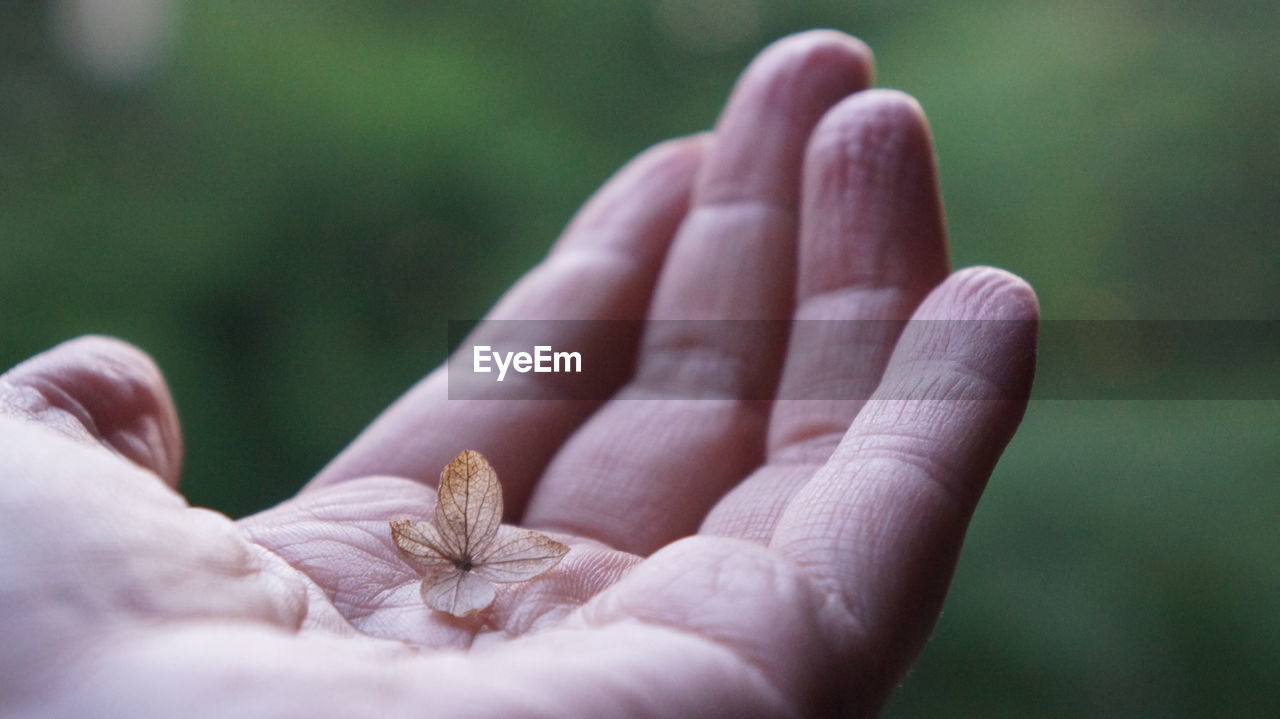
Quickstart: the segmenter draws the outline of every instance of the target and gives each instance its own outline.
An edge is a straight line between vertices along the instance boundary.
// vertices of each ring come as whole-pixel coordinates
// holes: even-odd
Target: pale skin
[[[187,505],[177,490],[182,444],[168,390],[148,357],[119,341],[91,337],[66,342],[13,369],[0,381],[0,709],[12,715],[79,716],[815,716],[875,714],[921,649],[935,622],[969,518],[987,479],[1022,416],[1033,372],[1037,299],[1023,280],[989,267],[950,272],[929,134],[919,106],[901,93],[870,90],[871,54],[853,39],[825,30],[786,38],[766,49],[744,73],[712,133],[661,144],[627,165],[589,201],[549,252],[492,310],[493,318],[1002,319],[1009,323],[914,323],[900,337],[848,327],[823,336],[714,331],[679,345],[653,333],[628,342],[599,340],[590,355],[629,369],[615,398],[603,404],[560,400],[449,402],[442,372],[431,373],[375,421],[290,501],[240,521]],[[571,548],[558,566],[533,580],[501,585],[492,607],[458,620],[423,606],[419,571],[395,550],[388,521],[431,518],[439,470],[464,448],[482,451],[502,476],[507,522],[539,530]],[[824,399],[835,381],[849,397],[879,391],[870,401]],[[930,399],[902,397],[921,382],[932,388]],[[226,482],[253,482],[228,466]]]

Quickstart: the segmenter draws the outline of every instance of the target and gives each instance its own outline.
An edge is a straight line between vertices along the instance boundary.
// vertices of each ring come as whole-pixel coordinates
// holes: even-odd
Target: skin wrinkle
[[[548,521],[536,522],[522,522],[521,526],[542,531],[555,532],[578,536],[590,537],[595,541],[610,547],[614,551],[626,552],[613,547],[607,540],[600,537],[599,527],[584,525],[579,526],[571,519],[558,519],[553,522]]]
[[[962,494],[953,482],[949,482],[944,478],[959,476],[956,472],[959,468],[936,459],[924,456],[921,452],[900,447],[894,448],[881,448],[877,451],[868,452],[860,458],[858,470],[871,474],[878,464],[889,465],[879,470],[881,477],[897,477],[900,482],[904,474],[924,480],[924,484],[935,490],[951,504],[951,509],[958,513],[968,512],[975,498]],[[917,470],[912,472],[903,470]]]
[[[255,522],[248,520],[241,523],[253,545],[275,557],[310,584],[320,589],[325,598],[341,617],[358,630],[356,622],[372,613],[378,607],[359,602],[351,602],[344,599],[348,591],[341,582],[334,584],[312,574],[321,567],[308,570],[308,566],[316,563],[317,559],[323,559],[325,555],[310,554],[304,559],[296,556],[292,549],[299,547],[315,547],[318,538],[307,536],[308,527],[331,527],[331,519],[322,519],[318,508],[304,505],[300,509],[307,519],[282,526],[269,528],[264,531],[255,528]],[[337,557],[353,554],[382,563],[394,575],[402,573],[393,563],[353,545],[350,541],[334,537],[324,540],[348,551],[331,556]],[[381,541],[381,537],[359,523],[345,524],[343,531],[354,530],[365,532],[369,536]],[[277,543],[276,537],[298,535],[301,539],[283,544]],[[386,595],[394,593],[400,586],[392,586],[387,589]],[[370,605],[369,611],[363,611]]]
[[[786,436],[779,440],[780,445],[769,451],[768,467],[790,467],[801,466],[811,470],[830,456],[847,432],[847,426],[835,420],[823,420],[810,417],[802,422],[793,422],[789,425]]]
[[[679,277],[670,272],[663,274],[649,317],[653,319],[716,319],[780,320],[789,318],[790,306],[774,310],[770,305],[775,299],[775,288],[782,280],[761,277],[762,287],[753,287],[750,293],[731,292],[728,297],[712,294],[705,280],[710,276],[740,277],[743,272],[767,269],[773,261],[793,262],[789,245],[780,239],[795,228],[795,215],[764,199],[754,201],[743,199],[730,204],[715,204],[696,200],[678,234],[672,252],[678,255],[694,253],[702,259],[694,261],[705,283],[694,284],[685,279],[677,281],[668,278]],[[744,297],[752,299],[751,307],[727,301]],[[710,256],[715,256],[714,264],[705,260]],[[690,245],[691,237],[696,239],[696,246]]]
[[[345,521],[381,521],[391,513],[423,519],[429,518],[432,514],[425,508],[434,506],[437,500],[437,490],[409,477],[363,477],[357,481],[331,487],[328,495],[316,494],[308,498],[308,507],[314,502],[317,518]],[[333,513],[346,511],[357,508],[362,514],[350,515]],[[320,504],[319,500],[329,496],[333,500],[326,504]],[[325,515],[318,514],[322,508]]]
[[[584,604],[625,577],[640,561],[639,557],[612,550],[583,550],[575,547],[560,564],[537,582],[523,585],[505,585],[499,588],[511,594],[508,602],[498,605],[495,620],[505,634],[512,636],[532,631],[539,627],[550,626],[570,615]]]
[[[99,433],[93,417],[82,404],[66,391],[60,384],[40,375],[22,376],[19,383],[6,381],[0,385],[4,398],[0,415],[6,414],[29,421],[40,431],[52,432],[85,446],[102,447],[131,466],[156,474],[151,468],[140,464],[111,443]]]
[[[403,572],[393,572],[407,577],[403,582],[389,583],[379,595],[385,599],[384,603],[375,603],[373,596],[367,601],[347,601],[348,590],[338,589],[324,591],[325,596],[334,610],[358,632],[368,637],[411,644],[413,637],[402,636],[402,629],[397,622],[384,623],[384,613],[397,608],[389,602],[397,596],[405,596],[401,608],[413,617],[422,617],[421,600],[417,591],[422,578]],[[469,646],[474,639],[475,628],[460,633],[455,627],[446,632],[451,642],[462,640],[464,646]],[[323,586],[325,582],[313,577],[306,567],[294,564],[293,568]],[[428,636],[433,637],[441,635],[439,629],[428,627]],[[438,646],[440,642],[429,642],[423,646]],[[375,633],[380,628],[388,633]]]
[[[859,128],[860,134],[849,140],[849,150],[846,159],[850,180],[841,186],[841,193],[850,207],[856,207],[859,211],[842,216],[850,221],[850,235],[863,237],[890,236],[898,234],[890,231],[895,219],[900,219],[896,203],[892,196],[902,188],[911,186],[920,174],[916,164],[905,160],[908,156],[906,148],[909,130],[896,123],[884,122],[882,118],[873,118]],[[885,277],[881,275],[881,281],[888,281],[896,273],[896,279],[914,279],[914,275],[898,272]],[[897,263],[881,262],[866,263],[879,269],[894,269]],[[882,193],[865,200],[864,188],[874,188]],[[885,248],[872,242],[868,247],[881,250],[877,255],[883,256]]]
[[[853,439],[847,439],[846,443],[850,445],[841,453],[853,453],[857,450],[862,450],[866,448],[868,444],[866,440],[860,441]],[[883,404],[880,399],[876,402],[870,403],[870,409],[872,409],[872,416],[877,412],[882,412],[881,407],[887,407],[887,404]],[[854,467],[846,468],[846,472],[856,471]],[[793,494],[801,488],[797,486],[789,494]],[[920,419],[916,416],[914,422],[918,425]],[[925,439],[923,435],[919,435],[919,439]],[[947,404],[946,408],[951,409],[950,404]],[[935,425],[938,421],[931,422]],[[918,416],[918,413],[913,414]],[[773,463],[771,458],[771,464]]]
[[[21,386],[24,391],[20,396],[26,405],[25,411],[37,424],[62,429],[69,437],[82,441],[92,441],[101,436],[92,415],[85,406],[63,387],[61,383],[43,373],[35,373],[21,378]]]
[[[682,344],[671,342],[669,334],[695,332],[691,339],[713,347],[714,351],[725,355],[727,376],[722,377],[714,373],[699,375],[698,380],[749,396],[764,396],[772,386],[785,344],[785,322],[790,316],[790,288],[777,283],[751,293],[733,292],[713,293],[709,288],[718,282],[732,282],[735,278],[752,277],[794,263],[786,247],[767,235],[742,236],[722,223],[703,223],[699,225],[687,225],[688,235],[704,239],[695,250],[685,246],[684,252],[703,255],[699,277],[668,275],[656,294],[650,318],[659,322],[649,325],[642,340],[638,365],[640,378],[645,384],[658,385],[671,381],[659,369],[672,365],[659,363],[665,358],[658,352]],[[747,335],[716,336],[733,320],[747,320],[738,328]],[[762,334],[779,346],[754,346],[750,342]],[[712,264],[704,256],[716,253],[719,258]],[[663,323],[662,320],[694,320],[686,323]],[[677,380],[688,371],[683,371],[676,375]]]
[[[728,501],[719,502],[702,524],[702,532],[720,536],[728,536],[768,543],[773,527],[788,503],[813,473],[817,464],[781,464],[771,458],[769,464],[759,468],[734,490]]]
[[[747,234],[752,237],[774,235],[777,228],[791,228],[797,224],[799,216],[795,202],[788,198],[771,197],[748,192],[738,195],[722,192],[710,197],[699,197],[687,214],[685,223],[711,222],[717,225],[723,225],[726,219],[751,227]]]
[[[261,567],[261,571],[264,575],[272,577],[279,585],[293,588],[294,602],[300,606],[300,612],[295,613],[295,620],[292,627],[293,631],[302,631],[312,616],[312,600],[313,592],[323,592],[319,586],[309,578],[295,570],[276,554],[258,544],[249,542],[250,550],[255,555],[255,560]]]
[[[645,369],[624,389],[626,397],[635,399],[637,394],[646,399],[692,399],[734,402],[745,412],[760,415],[763,422],[767,412],[758,398],[763,396],[757,382],[747,378],[758,373],[759,363],[745,353],[730,350],[722,343],[699,338],[680,337],[675,341],[647,342],[641,361]]]
[[[959,466],[947,464],[935,458],[924,457],[921,452],[903,447],[876,446],[861,449],[844,466],[830,471],[837,475],[850,477],[851,482],[857,483],[859,477],[864,475],[891,477],[897,477],[895,484],[901,484],[903,476],[924,477],[926,485],[937,491],[951,503],[957,512],[967,512],[974,498],[958,494],[956,488],[942,480],[942,476],[956,476]],[[887,464],[889,467],[877,468],[879,464]],[[838,495],[840,490],[829,488]],[[819,494],[814,500],[821,499]]]
[[[974,401],[1001,401],[1010,395],[1008,389],[982,373],[981,368],[960,359],[945,358],[912,362],[911,366],[903,367],[904,373],[901,377],[894,377],[891,389],[881,395],[886,401],[903,400],[918,402],[925,406]]]
[[[799,318],[793,325],[789,341],[795,350],[804,354],[794,355],[784,371],[784,378],[779,391],[778,404],[784,407],[793,399],[866,399],[881,380],[883,369],[893,349],[902,327],[899,323],[869,321],[847,316],[818,319]],[[859,390],[834,396],[817,390],[824,383],[840,383]],[[785,413],[780,419],[788,419]]]
[[[876,453],[883,453],[886,459],[897,459],[905,454],[916,455],[932,450],[936,451],[938,442],[937,437],[924,434],[915,435],[899,429],[885,431],[873,440],[865,443],[859,449],[856,460],[850,460],[851,464],[855,462],[859,464],[867,460],[881,458]],[[935,458],[928,460],[934,469],[953,474],[963,467],[953,461]],[[924,450],[915,448],[913,445],[926,447]]]
[[[309,518],[300,522],[295,522],[280,528],[273,527],[265,530],[250,531],[253,541],[265,544],[271,539],[271,551],[280,554],[288,554],[292,548],[314,545],[319,542],[329,542],[349,547],[352,551],[362,554],[369,553],[358,548],[347,538],[338,536],[318,537],[311,534],[318,529],[331,529],[337,532],[358,531],[379,542],[384,540],[380,532],[374,531],[381,522],[366,520],[352,521],[341,529],[334,527],[332,521]],[[286,538],[283,543],[274,540],[278,536]]]
[[[862,449],[877,446],[878,438],[874,436],[877,432],[899,433],[904,437],[916,432],[918,436],[932,438],[930,442],[936,442],[935,431],[944,427],[946,422],[971,418],[974,408],[967,411],[958,406],[963,400],[944,401],[909,399],[874,399],[864,409],[864,415],[859,417],[859,432],[849,437],[840,450],[841,455],[850,455]],[[971,402],[980,402],[985,400],[964,400]]]
[[[155,448],[163,444],[159,441],[160,433],[157,422],[148,418],[135,419],[131,429],[121,429],[102,435],[102,441],[128,459],[144,468],[157,474],[161,473],[156,467],[167,467],[169,463],[165,456],[156,456]]]
[[[304,559],[295,557],[291,560],[281,552],[268,546],[258,545],[275,556],[309,581],[322,589],[325,597],[341,616],[358,629],[358,621],[373,613],[380,607],[371,601],[348,601],[348,596],[360,597],[360,592],[352,591],[341,582],[329,582],[327,576],[319,577],[312,574],[331,563],[320,561],[325,559],[325,555],[310,554]],[[355,547],[348,543],[332,539],[332,543],[344,548],[347,552],[331,555],[335,558],[353,554],[357,555],[364,559],[370,558],[381,563],[389,569],[389,574],[396,576],[405,573],[396,569],[392,563]],[[410,581],[400,585],[387,587],[386,595],[391,595]],[[304,546],[314,546],[315,540],[299,543]]]
[[[870,629],[874,621],[867,613],[867,607],[854,599],[855,595],[846,589],[848,574],[832,572],[828,556],[838,551],[837,544],[844,546],[844,541],[837,542],[833,536],[830,542],[807,544],[802,551],[792,553],[794,563],[799,568],[809,573],[816,590],[826,599],[827,616],[834,614],[844,620],[848,637],[845,641],[851,645],[856,644],[859,638],[871,636]],[[866,556],[875,554],[872,547],[866,546],[860,553]],[[818,531],[829,531],[831,527],[819,526]],[[864,560],[855,564],[864,566],[870,563]],[[814,555],[814,560],[805,558]]]
[[[923,457],[921,452],[912,449],[882,445],[865,450],[859,454],[858,458],[847,463],[844,471],[859,473],[846,475],[856,479],[863,473],[870,475],[877,471],[886,477],[893,477],[894,481],[901,482],[908,476],[919,476],[949,499],[956,511],[967,511],[975,498],[967,495],[945,478],[959,476],[954,473],[959,467],[941,460]]]
[[[888,495],[893,497],[893,510],[876,516],[874,520],[861,525],[855,525],[839,513],[831,512],[825,518],[827,525],[822,529],[829,541],[819,545],[825,552],[840,552],[842,547],[856,546],[853,561],[844,562],[843,576],[880,579],[875,575],[882,565],[880,557],[893,554],[900,543],[915,544],[927,548],[934,546],[932,539],[922,542],[920,536],[933,537],[939,526],[930,526],[924,536],[911,527],[910,520],[923,516],[948,517],[967,522],[968,511],[949,513],[949,497],[934,484],[917,482],[892,482],[878,485],[865,484],[859,493],[858,503],[865,507],[875,506]],[[911,592],[911,586],[909,582],[887,587],[891,590],[886,597],[852,591],[849,596],[861,598],[867,605],[866,611],[861,612],[870,626],[893,626],[882,621],[876,622],[867,613],[872,605],[887,603],[891,610],[895,600],[904,599],[903,592]],[[949,519],[936,521],[943,531],[949,531],[955,522]],[[838,563],[828,563],[828,567],[837,567],[832,576],[841,575]]]
[[[819,217],[819,225],[805,227],[809,234],[831,238],[854,238],[852,242],[808,243],[805,248],[819,254],[801,275],[801,294],[820,292],[847,284],[870,286],[896,285],[911,288],[915,300],[947,274],[944,220],[939,202],[929,134],[918,105],[900,92],[874,89],[849,97],[831,111],[819,126],[808,152],[806,183],[817,188],[807,199],[806,217]],[[824,204],[841,208],[824,214],[818,211]]]
[[[875,318],[868,321],[871,325],[906,325],[905,320],[900,315],[906,313],[887,313],[886,309],[913,308],[918,301],[915,291],[898,282],[874,281],[855,275],[846,275],[846,281],[839,286],[827,288],[807,294],[798,300],[795,320],[800,321],[856,321],[860,318],[850,318],[848,308],[854,305],[867,309],[866,315]]]
[[[556,521],[547,523],[540,517],[526,518],[526,524],[532,519],[532,525],[574,530],[622,549],[633,549],[617,543],[627,541],[626,537],[615,536],[611,529],[620,521],[640,525],[671,520],[674,497],[679,497],[684,506],[695,507],[710,506],[716,495],[715,488],[699,483],[665,483],[661,487],[664,497],[641,503],[620,504],[614,501],[614,488],[606,481],[595,482],[579,481],[579,490],[571,501],[582,506],[600,506],[600,510],[578,514],[581,518],[590,520],[589,526],[583,526],[583,521],[561,513],[556,515]],[[647,436],[652,445],[677,451],[689,441],[688,433],[667,421],[663,407],[651,402],[639,402],[632,416],[634,432],[639,436]],[[687,405],[690,411],[696,411],[702,419],[698,423],[699,427],[729,427],[722,436],[742,436],[746,430],[733,430],[733,424],[756,418],[763,423],[763,415],[746,415],[736,409],[738,403],[729,401],[690,401]],[[587,467],[589,474],[579,472],[578,479],[634,474],[636,458],[631,452],[603,452]],[[701,521],[702,512],[695,517],[690,513],[686,534],[692,532]],[[626,516],[616,516],[615,512],[625,512]],[[680,514],[681,522],[687,519]]]

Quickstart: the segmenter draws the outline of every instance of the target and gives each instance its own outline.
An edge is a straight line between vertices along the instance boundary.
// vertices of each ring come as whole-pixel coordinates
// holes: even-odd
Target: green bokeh
[[[1049,318],[1278,318],[1280,171],[1280,4],[1257,1],[1197,6],[1166,1],[1044,3],[727,0],[479,2],[194,0],[179,4],[177,43],[153,74],[110,87],[94,82],[59,49],[49,3],[5,3],[0,14],[0,360],[6,366],[71,336],[94,331],[125,337],[151,352],[168,375],[182,415],[189,454],[183,487],[193,502],[241,516],[292,493],[384,406],[445,356],[447,320],[479,316],[541,254],[585,196],[627,158],[657,140],[709,127],[737,73],[763,44],[796,29],[833,26],[864,38],[876,51],[881,83],[919,97],[933,124],[956,264],[999,264],[1030,279]],[[891,706],[890,716],[1214,716],[1264,713],[1276,705],[1280,623],[1280,431],[1280,402],[1036,401],[978,511],[937,636]]]

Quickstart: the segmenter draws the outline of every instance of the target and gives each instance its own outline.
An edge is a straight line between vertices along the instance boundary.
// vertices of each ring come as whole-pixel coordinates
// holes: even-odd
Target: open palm
[[[899,92],[869,91],[870,55],[860,43],[832,31],[787,37],[761,54],[740,80],[714,133],[662,144],[625,167],[585,206],[546,259],[505,296],[489,317],[498,320],[775,320],[761,323],[658,323],[621,338],[608,322],[551,323],[542,344],[587,346],[593,359],[618,370],[593,391],[608,402],[574,400],[533,376],[512,377],[540,399],[450,401],[443,369],[429,376],[387,411],[295,498],[239,522],[186,505],[175,489],[182,446],[166,388],[146,356],[116,341],[90,337],[66,343],[11,370],[0,383],[0,594],[5,640],[0,669],[4,710],[54,715],[449,716],[720,716],[874,714],[923,644],[937,615],[971,510],[1024,409],[1033,371],[1036,301],[1026,284],[996,269],[950,273],[929,133],[917,105]],[[418,573],[395,549],[387,522],[432,517],[439,469],[464,448],[483,451],[502,477],[508,522],[534,528],[571,547],[559,566],[531,581],[501,585],[492,608],[460,620],[425,608]]]

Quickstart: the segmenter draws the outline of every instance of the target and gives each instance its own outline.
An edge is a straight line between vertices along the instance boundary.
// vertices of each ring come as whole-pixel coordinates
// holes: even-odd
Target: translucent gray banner
[[[866,321],[643,321],[489,320],[449,322],[448,390],[450,399],[559,399],[597,401],[613,397],[625,384],[628,398],[863,399],[954,399],[939,380],[944,372],[999,373],[999,363],[1019,358],[990,357],[988,366],[972,359],[988,346],[996,356],[1004,339],[1037,331],[1034,322],[992,320]],[[1038,323],[1037,371],[1033,399],[1280,399],[1280,320],[1129,321],[1049,320]],[[881,379],[880,370],[889,351],[917,360],[897,365],[890,378]],[[778,382],[785,361],[788,373],[807,377],[803,382]],[[987,398],[999,399],[1005,390],[998,381],[989,388]]]

